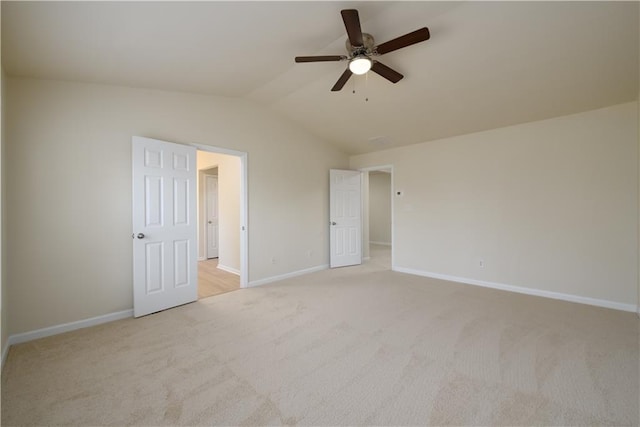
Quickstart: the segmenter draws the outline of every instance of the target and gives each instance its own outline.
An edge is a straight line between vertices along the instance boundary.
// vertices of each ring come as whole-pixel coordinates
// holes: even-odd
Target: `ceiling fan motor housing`
[[[348,38],[345,43],[346,49],[350,56],[348,57],[352,58],[363,55],[370,56],[374,54],[374,48],[375,44],[373,36],[367,33],[362,33],[363,42],[363,46],[352,46]]]

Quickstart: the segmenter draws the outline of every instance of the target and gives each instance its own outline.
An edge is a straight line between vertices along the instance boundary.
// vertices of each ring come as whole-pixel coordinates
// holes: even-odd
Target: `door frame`
[[[249,282],[248,249],[248,236],[249,232],[248,225],[248,183],[247,162],[248,154],[245,152],[213,146],[201,144],[185,144],[196,148],[197,150],[214,153],[234,156],[239,157],[240,161],[240,229],[240,288],[246,288]]]
[[[385,165],[381,165],[359,168],[358,170],[362,173],[374,171],[390,171],[391,179],[391,201],[390,205],[391,211],[391,270],[396,272],[395,253],[395,221],[394,217],[395,213],[395,208],[394,206],[396,197],[402,197],[401,195],[397,196],[395,195],[394,174],[394,168],[393,164],[387,164]],[[366,209],[367,215],[369,215],[369,207],[364,205],[364,197],[361,197],[362,205],[362,210]],[[362,232],[363,246],[364,248],[364,232]],[[367,192],[369,192],[369,185],[367,185]],[[369,242],[366,242],[368,248]]]

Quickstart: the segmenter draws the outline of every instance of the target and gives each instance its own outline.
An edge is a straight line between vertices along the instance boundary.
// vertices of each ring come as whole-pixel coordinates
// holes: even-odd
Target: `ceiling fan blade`
[[[295,62],[298,63],[313,62],[336,61],[346,60],[348,57],[341,55],[335,55],[331,56],[303,56],[295,57]]]
[[[375,48],[378,54],[382,55],[420,42],[428,40],[430,37],[429,28],[425,27],[383,43]]]
[[[358,11],[355,9],[346,9],[341,11],[341,13],[345,26],[349,40],[351,45],[356,47],[364,45],[363,38],[360,23]]]
[[[376,73],[385,78],[393,83],[396,83],[401,80],[404,76],[396,71],[385,65],[375,60],[370,70]]]
[[[333,87],[332,87],[331,91],[340,91],[346,83],[353,73],[351,72],[349,68],[347,68],[343,74],[341,76]]]

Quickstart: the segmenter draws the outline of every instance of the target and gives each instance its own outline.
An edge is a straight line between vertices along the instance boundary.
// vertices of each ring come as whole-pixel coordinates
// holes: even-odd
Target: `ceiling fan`
[[[295,58],[295,63],[314,62],[337,61],[349,60],[349,66],[341,76],[331,90],[340,91],[346,83],[352,74],[362,75],[371,70],[393,83],[400,81],[405,76],[376,60],[372,58],[430,39],[430,34],[428,28],[424,27],[376,46],[373,37],[367,33],[363,33],[361,29],[358,11],[354,9],[344,9],[341,13],[346,29],[348,37],[346,44],[348,55],[316,56],[300,56]]]

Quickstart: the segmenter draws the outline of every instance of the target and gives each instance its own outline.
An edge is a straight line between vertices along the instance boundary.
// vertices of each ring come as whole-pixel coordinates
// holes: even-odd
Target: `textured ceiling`
[[[246,98],[274,110],[350,153],[362,153],[583,111],[638,99],[639,23],[637,2],[160,2],[6,2],[2,2],[2,65],[9,75],[113,84]],[[339,11],[345,8],[358,8],[363,29],[380,43],[427,25],[432,39],[378,58],[406,76],[395,86],[373,73],[352,78],[339,93],[329,91],[347,65],[343,63],[294,64],[293,58],[300,55],[345,54],[346,35]]]

